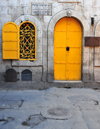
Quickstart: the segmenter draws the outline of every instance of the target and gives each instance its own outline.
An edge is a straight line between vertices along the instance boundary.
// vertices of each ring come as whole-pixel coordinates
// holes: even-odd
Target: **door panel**
[[[55,48],[54,57],[54,62],[57,63],[66,63],[66,48],[62,48],[58,47],[60,48]]]
[[[55,27],[54,34],[54,79],[57,80],[81,80],[81,53],[82,35],[82,29],[80,24],[76,19],[72,18],[62,18],[62,19],[58,21]]]
[[[67,26],[66,23],[66,18],[62,18],[64,19],[59,20],[55,26],[55,31],[66,31]]]
[[[55,63],[54,69],[55,73],[55,80],[66,80],[66,67],[65,63],[59,64],[61,63]]]
[[[55,47],[66,47],[66,32],[62,31],[63,32],[54,31],[56,32],[55,35]],[[60,38],[57,38],[58,37]],[[60,39],[60,40],[59,41],[59,39]]]

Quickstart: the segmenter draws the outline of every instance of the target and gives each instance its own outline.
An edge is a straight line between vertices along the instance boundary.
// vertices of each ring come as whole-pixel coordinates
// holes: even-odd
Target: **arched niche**
[[[58,21],[62,18],[67,16],[67,13],[69,9],[67,10],[63,10],[57,13],[53,16],[52,17],[49,22],[48,25],[47,39],[47,43],[48,47],[47,46],[48,52],[48,57],[47,61],[48,60],[47,64],[48,70],[48,76],[47,78],[48,82],[53,82],[54,80],[54,29],[57,22]],[[71,10],[70,8],[71,13],[71,17],[72,17],[78,20],[80,23],[82,27],[83,35],[82,44],[82,48],[83,54],[82,54],[84,57],[84,48],[85,50],[84,45],[84,36],[87,36],[89,34],[90,30],[90,28],[86,18],[85,19],[84,15],[74,10]],[[82,69],[83,72],[81,73],[84,73],[85,66],[83,66]],[[84,64],[85,59],[84,61],[82,58],[82,63]]]
[[[22,79],[20,80],[25,81],[32,81],[32,72],[30,70],[26,69],[22,71],[21,75]]]
[[[23,22],[28,21],[33,23],[36,27],[37,31],[37,59],[33,62],[32,62],[29,60],[25,61],[27,60],[13,61],[12,60],[12,65],[15,66],[35,66],[42,65],[42,26],[40,22],[35,16],[27,15],[23,15],[21,16],[14,21],[14,24],[15,22],[18,26]]]
[[[5,80],[7,82],[16,82],[17,80],[17,72],[13,69],[12,68],[7,70],[6,69]]]

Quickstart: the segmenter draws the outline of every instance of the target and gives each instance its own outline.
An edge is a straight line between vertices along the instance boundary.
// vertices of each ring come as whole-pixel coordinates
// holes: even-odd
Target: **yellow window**
[[[15,23],[11,22],[6,23],[3,27],[2,32],[2,48],[3,52],[2,50],[3,54],[3,59],[19,59],[19,49],[18,51],[19,47],[19,40],[18,42],[19,38],[19,32],[18,34],[19,30],[18,27]]]

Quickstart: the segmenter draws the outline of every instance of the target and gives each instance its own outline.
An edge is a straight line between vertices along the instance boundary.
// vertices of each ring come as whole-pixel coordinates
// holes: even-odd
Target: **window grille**
[[[30,22],[24,22],[23,24],[22,22],[19,28],[20,34],[19,33],[20,44],[19,42],[20,46],[20,59],[23,60],[35,60],[36,58],[36,29],[34,25]]]

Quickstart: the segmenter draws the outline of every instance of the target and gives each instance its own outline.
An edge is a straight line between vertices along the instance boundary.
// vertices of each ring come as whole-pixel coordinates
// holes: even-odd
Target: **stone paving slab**
[[[96,91],[91,89],[77,89],[71,88],[73,89],[59,88],[50,88],[46,90],[28,90],[12,91],[0,90],[0,129],[100,129],[100,90]]]

